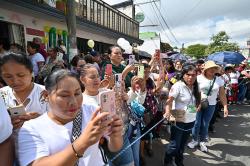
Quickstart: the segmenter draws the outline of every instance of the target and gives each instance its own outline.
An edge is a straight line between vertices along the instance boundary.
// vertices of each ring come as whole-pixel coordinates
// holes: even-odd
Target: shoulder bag
[[[207,94],[207,97],[202,99],[201,100],[201,109],[204,110],[208,108],[209,104],[208,97],[210,94],[213,87],[214,83],[216,79],[216,76],[213,80],[212,84],[211,84]]]

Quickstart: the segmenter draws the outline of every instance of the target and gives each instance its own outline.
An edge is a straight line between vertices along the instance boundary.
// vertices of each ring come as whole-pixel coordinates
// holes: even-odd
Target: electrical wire
[[[160,18],[159,18],[157,13],[153,5],[152,4],[151,2],[151,6],[159,23],[160,23],[162,30],[165,35],[171,43],[173,42],[167,34],[164,29],[164,27],[162,23],[161,22]]]
[[[162,34],[166,36],[165,37],[170,41],[168,42],[173,42],[171,40],[164,30],[165,29],[161,26],[163,25],[159,26],[157,26],[157,27],[159,31],[163,31],[164,33]],[[150,17],[147,17],[151,24],[153,25],[154,24]],[[139,9],[144,13],[145,13],[143,9],[142,9],[140,5],[138,5]],[[160,21],[159,22],[160,24]]]
[[[156,6],[156,2],[154,2],[154,4],[159,13],[161,18],[169,31],[172,36],[177,44],[181,44],[180,43],[175,36],[170,27],[167,23],[167,22],[164,17],[163,17],[161,12],[157,5]]]

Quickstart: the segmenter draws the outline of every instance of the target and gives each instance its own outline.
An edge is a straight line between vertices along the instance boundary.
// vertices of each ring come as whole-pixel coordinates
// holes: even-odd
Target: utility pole
[[[75,0],[67,0],[66,5],[66,20],[68,32],[69,46],[69,50],[68,55],[69,63],[76,54],[77,56],[77,52],[76,35],[76,18],[75,9],[76,4]]]

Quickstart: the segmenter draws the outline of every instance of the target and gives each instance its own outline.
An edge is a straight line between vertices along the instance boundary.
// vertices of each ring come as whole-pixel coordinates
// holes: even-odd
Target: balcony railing
[[[111,7],[111,6],[104,2],[100,0],[75,0],[76,2],[76,16],[84,20],[87,20],[91,22],[95,23],[99,25],[127,35],[135,38],[139,38],[139,23],[126,15],[118,10]],[[45,2],[49,4],[51,5],[49,6],[55,7],[55,4],[53,4],[55,0],[35,0],[35,1],[44,3]]]

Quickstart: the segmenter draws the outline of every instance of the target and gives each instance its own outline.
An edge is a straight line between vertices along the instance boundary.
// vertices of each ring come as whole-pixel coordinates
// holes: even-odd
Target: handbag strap
[[[71,143],[72,143],[81,135],[82,129],[82,115],[83,117],[82,112],[82,108],[77,114],[77,115],[73,121],[72,132],[71,139]],[[79,162],[79,161],[78,159],[74,166],[78,166]]]
[[[216,78],[215,76],[213,80],[213,81],[208,91],[207,96],[209,96],[215,82]]]

